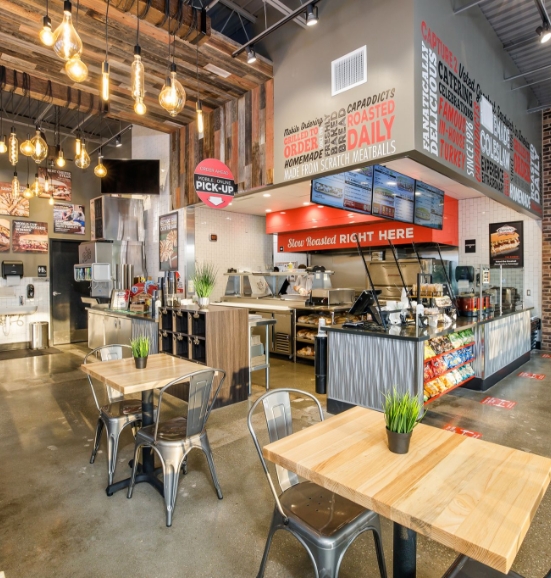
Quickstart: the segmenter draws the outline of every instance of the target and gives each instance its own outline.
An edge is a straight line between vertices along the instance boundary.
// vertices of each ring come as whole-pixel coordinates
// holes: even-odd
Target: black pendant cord
[[[136,46],[139,46],[139,41],[140,23],[140,19],[138,11],[139,11],[139,1],[137,1],[136,4],[136,13],[137,23],[136,42]]]
[[[108,16],[110,4],[110,0],[107,0],[106,14],[105,29],[105,37],[106,47],[105,62],[109,61],[108,60]]]

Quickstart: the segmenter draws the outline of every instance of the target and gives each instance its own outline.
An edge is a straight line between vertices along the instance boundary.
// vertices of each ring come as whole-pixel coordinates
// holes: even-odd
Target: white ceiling
[[[276,212],[300,207],[310,204],[310,196],[311,180],[297,183],[272,187],[261,192],[236,197],[230,206],[224,210],[231,212],[258,215],[265,215],[269,212]],[[385,163],[381,163],[391,169],[407,175],[445,191],[446,195],[459,200],[484,196],[480,192],[460,184],[447,177],[408,158],[404,158]]]

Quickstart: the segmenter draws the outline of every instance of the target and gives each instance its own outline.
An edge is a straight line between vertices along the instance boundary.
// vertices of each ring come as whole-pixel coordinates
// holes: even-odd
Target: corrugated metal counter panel
[[[531,350],[530,333],[530,311],[526,310],[506,317],[494,319],[478,327],[479,356],[483,350],[484,367],[478,367],[483,373],[480,377],[487,378],[516,360]]]
[[[399,391],[407,391],[422,398],[423,394],[423,342],[395,339],[350,333],[330,332],[328,347],[329,351],[328,370],[328,398],[335,400],[378,410],[382,410],[382,394],[396,386]]]

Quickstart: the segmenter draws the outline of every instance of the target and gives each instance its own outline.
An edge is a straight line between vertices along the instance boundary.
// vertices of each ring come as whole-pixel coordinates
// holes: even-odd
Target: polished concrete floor
[[[0,362],[0,569],[9,578],[106,578],[128,576],[135,578],[240,578],[256,576],[274,504],[245,423],[250,401],[213,411],[208,429],[224,499],[217,500],[203,455],[191,455],[188,475],[181,479],[173,527],[165,528],[162,498],[151,488],[141,484],[130,501],[122,491],[108,499],[104,490],[106,483],[105,445],[93,466],[88,462],[97,414],[88,385],[79,369],[86,348],[67,345],[60,354]],[[549,375],[543,381],[510,376],[489,391],[492,396],[518,402],[511,411],[480,404],[485,394],[468,391],[452,393],[431,405],[425,423],[441,427],[451,424],[482,433],[483,439],[551,457],[551,361],[536,354],[523,370]],[[513,567],[526,578],[541,578],[551,566],[551,493],[546,494]],[[274,540],[265,578],[309,578],[315,576],[304,550],[289,534],[280,531]],[[349,550],[341,568],[340,578],[378,576],[371,536],[363,534]],[[439,578],[454,558],[454,552],[420,536],[418,548],[418,577]],[[273,387],[292,387],[314,391],[313,367],[274,359],[271,380]],[[127,476],[132,449],[132,437],[128,432],[121,442],[117,480]],[[309,425],[315,416],[307,404],[300,402],[293,404],[300,424]],[[383,520],[384,545],[389,570],[392,564],[391,524]],[[255,374],[255,399],[262,391],[262,371]]]

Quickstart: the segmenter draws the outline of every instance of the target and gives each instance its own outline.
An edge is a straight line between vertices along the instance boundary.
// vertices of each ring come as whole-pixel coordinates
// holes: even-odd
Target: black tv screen
[[[160,160],[135,160],[103,159],[103,163],[107,170],[107,175],[101,179],[101,194],[125,194],[156,195],[160,194],[159,178],[160,170]]]
[[[420,181],[416,181],[415,190],[415,213],[414,224],[441,230],[443,226],[444,191],[438,189]]]
[[[376,165],[374,170],[373,183],[373,198],[372,211],[373,215],[408,223],[414,223],[415,179],[392,170],[380,165]]]

